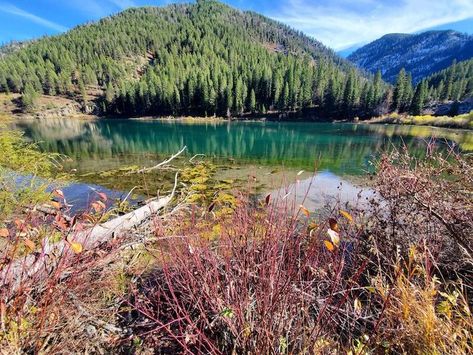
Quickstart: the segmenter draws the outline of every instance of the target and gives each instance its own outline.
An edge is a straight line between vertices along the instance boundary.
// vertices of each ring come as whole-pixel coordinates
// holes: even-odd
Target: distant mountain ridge
[[[450,66],[454,60],[461,61],[473,58],[473,36],[450,30],[443,31],[430,31],[418,34],[388,34],[360,48],[350,55],[347,59],[361,68],[373,73],[380,69],[384,80],[394,83],[399,72],[403,68],[412,74],[413,82],[416,83],[434,73],[442,70]]]

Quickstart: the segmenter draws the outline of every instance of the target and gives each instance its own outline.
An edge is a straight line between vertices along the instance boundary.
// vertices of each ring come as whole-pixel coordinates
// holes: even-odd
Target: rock
[[[465,100],[460,102],[456,101],[452,101],[443,103],[436,103],[432,104],[423,110],[423,114],[428,114],[438,116],[454,115],[467,114],[473,110],[473,98],[469,98]]]

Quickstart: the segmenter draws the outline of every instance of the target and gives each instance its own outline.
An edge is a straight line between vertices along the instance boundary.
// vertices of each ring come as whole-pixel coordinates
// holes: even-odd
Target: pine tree
[[[254,89],[251,89],[249,101],[249,111],[252,113],[254,113],[256,109],[256,95]]]
[[[79,100],[84,108],[86,107],[88,100],[87,93],[84,82],[81,80],[79,80],[79,95],[80,99]]]
[[[393,96],[393,110],[395,110],[402,111],[405,104],[405,98],[407,94],[407,77],[406,72],[404,68],[402,68],[399,73],[397,78]]]
[[[349,75],[347,80],[345,84],[345,87],[343,95],[344,110],[345,114],[349,117],[351,117],[354,105],[355,105],[355,83],[354,74],[352,70]]]
[[[108,83],[106,88],[105,95],[105,102],[108,108],[110,108],[115,98],[115,91],[111,83]]]
[[[378,105],[381,99],[383,94],[382,85],[382,77],[381,72],[379,69],[375,75],[375,77],[373,83],[373,94],[372,99],[373,97],[373,103],[375,106]]]
[[[413,98],[411,107],[410,112],[415,115],[420,115],[422,112],[427,96],[427,82],[424,80],[417,85],[415,93]]]
[[[406,83],[404,94],[404,96],[402,100],[402,112],[406,111],[410,108],[412,100],[414,93],[412,82],[412,77],[411,73],[408,73]]]
[[[35,109],[36,101],[39,95],[32,84],[31,83],[27,83],[21,97],[21,101],[23,109],[26,112],[31,112]]]

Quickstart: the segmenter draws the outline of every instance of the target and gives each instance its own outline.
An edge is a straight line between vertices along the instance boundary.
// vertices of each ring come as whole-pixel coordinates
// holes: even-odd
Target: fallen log
[[[75,232],[71,233],[66,240],[62,240],[56,243],[51,243],[48,238],[43,239],[41,251],[32,253],[13,262],[4,267],[0,272],[0,290],[9,290],[9,295],[4,294],[1,296],[12,296],[27,281],[40,282],[49,275],[56,271],[61,263],[66,263],[75,254],[70,244],[77,243],[81,245],[82,252],[93,249],[117,235],[122,234],[137,227],[171,202],[174,196],[177,185],[177,175],[176,173],[174,187],[172,192],[168,197],[159,198],[134,211],[83,231]]]

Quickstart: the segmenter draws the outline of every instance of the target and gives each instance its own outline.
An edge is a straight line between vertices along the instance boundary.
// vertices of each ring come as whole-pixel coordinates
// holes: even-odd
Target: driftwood
[[[137,171],[130,172],[130,174],[135,173],[146,173],[151,171],[156,170],[166,165],[183,153],[187,148],[187,146],[184,146],[181,150],[169,158],[162,162],[154,166],[146,168],[141,169]]]
[[[39,252],[30,254],[8,265],[2,270],[0,270],[0,289],[9,286],[8,289],[14,294],[23,283],[28,280],[41,281],[56,270],[58,266],[74,254],[70,246],[72,242],[81,244],[83,251],[90,250],[111,239],[115,236],[131,230],[140,225],[150,217],[169,204],[174,196],[177,185],[177,179],[178,175],[176,173],[173,191],[169,196],[157,199],[134,211],[83,231],[71,233],[66,240],[62,240],[56,243],[50,243],[47,237],[42,242],[42,248]]]

